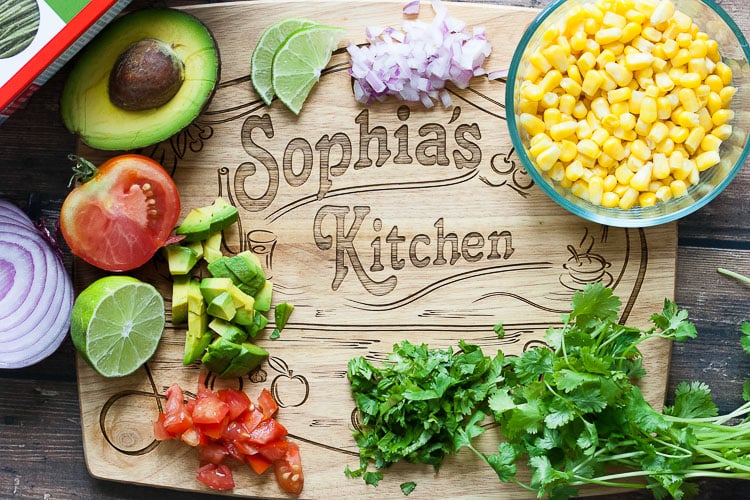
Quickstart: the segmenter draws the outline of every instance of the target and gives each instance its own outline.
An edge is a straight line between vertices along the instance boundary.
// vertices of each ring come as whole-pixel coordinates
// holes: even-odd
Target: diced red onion
[[[74,296],[72,283],[60,256],[49,240],[49,235],[34,226],[30,218],[16,206],[0,199],[0,368],[18,368],[31,365],[49,356],[59,347],[68,332]]]
[[[406,15],[415,15],[419,13],[420,7],[420,0],[414,0],[408,2],[403,8],[403,13]]]
[[[452,100],[445,89],[448,82],[461,89],[467,88],[473,77],[486,74],[483,65],[492,50],[483,27],[475,27],[470,34],[465,23],[450,16],[441,0],[432,0],[431,4],[436,16],[431,23],[415,20],[405,20],[400,30],[395,28],[369,27],[365,31],[369,44],[362,46],[351,44],[347,47],[351,62],[349,72],[354,79],[354,94],[357,101],[364,104],[381,101],[392,95],[401,100],[421,103],[431,108],[438,99],[444,107],[450,107]],[[414,1],[404,5],[404,13],[415,13]]]

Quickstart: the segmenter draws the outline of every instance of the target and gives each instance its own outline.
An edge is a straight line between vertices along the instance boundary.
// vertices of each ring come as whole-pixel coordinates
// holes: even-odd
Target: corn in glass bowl
[[[620,204],[611,206],[615,197],[611,195],[604,200],[599,198],[599,181],[582,183],[573,188],[574,180],[591,179],[591,169],[598,166],[598,177],[610,176],[606,189],[612,186],[612,178],[618,165],[627,164],[633,175],[637,174],[639,164],[651,162],[652,178],[648,183],[661,180],[653,176],[657,170],[656,164],[663,165],[663,157],[653,156],[658,151],[670,151],[666,145],[663,150],[645,133],[645,126],[653,123],[644,110],[643,118],[649,122],[638,124],[645,136],[636,135],[642,140],[638,147],[632,141],[632,133],[626,137],[621,126],[611,122],[616,119],[623,120],[622,105],[612,108],[619,113],[611,113],[609,117],[599,116],[609,129],[593,120],[590,132],[583,132],[581,136],[589,140],[578,139],[578,131],[566,137],[576,144],[576,158],[585,159],[583,176],[579,177],[580,172],[577,165],[568,174],[567,167],[572,163],[570,145],[566,144],[568,153],[563,153],[565,162],[557,158],[557,153],[551,154],[544,147],[550,143],[531,138],[538,135],[538,127],[524,125],[528,122],[528,98],[520,99],[525,80],[535,81],[546,95],[537,104],[536,117],[548,126],[543,133],[549,136],[556,118],[560,113],[550,113],[551,118],[547,123],[544,109],[563,106],[563,112],[571,112],[571,97],[559,98],[566,94],[578,95],[576,101],[584,102],[589,113],[594,113],[593,96],[609,98],[612,82],[602,84],[602,88],[598,94],[592,92],[590,96],[576,88],[572,89],[568,70],[561,71],[563,77],[568,79],[555,87],[555,79],[543,80],[548,71],[543,71],[545,66],[560,70],[581,60],[580,55],[592,46],[585,45],[580,34],[577,40],[573,39],[575,21],[571,21],[571,15],[581,16],[580,8],[587,12],[586,17],[597,18],[597,10],[587,10],[596,4],[604,15],[611,16],[603,6],[613,6],[617,4],[624,10],[642,10],[641,18],[645,18],[638,36],[647,39],[624,43],[648,52],[656,41],[654,34],[650,20],[658,21],[659,14],[654,18],[649,17],[649,11],[664,8],[669,15],[670,6],[659,6],[665,0],[554,0],[537,15],[523,35],[514,53],[508,75],[505,97],[508,127],[514,148],[524,167],[538,186],[558,204],[576,215],[595,222],[616,227],[647,227],[674,221],[697,210],[712,200],[732,181],[744,164],[750,151],[748,136],[750,128],[750,50],[743,34],[728,14],[712,0],[669,0],[674,9],[688,16],[701,32],[717,43],[722,63],[731,69],[732,80],[730,86],[735,89],[729,107],[734,115],[731,119],[731,134],[722,138],[718,147],[719,159],[718,163],[700,172],[698,177],[694,171],[691,178],[695,183],[687,186],[683,194],[675,187],[676,196],[663,193],[654,203],[654,196],[645,195],[643,205],[638,200],[628,208],[621,208]],[[614,47],[627,38],[626,31],[633,26],[622,26],[622,19],[607,17],[607,23],[600,23],[600,27],[588,34],[588,38],[601,41],[597,58],[605,48]],[[578,156],[592,146],[592,142],[602,142],[602,138],[618,135],[626,151],[617,150],[611,154],[621,158],[613,163],[612,156],[607,155],[602,159],[607,168],[599,165],[599,160],[593,161],[594,152],[589,156]],[[655,77],[658,72],[666,72],[675,66],[663,55],[667,34],[676,38],[677,28],[670,32],[662,25],[655,25],[663,29],[660,52],[656,55],[663,61],[651,71],[653,83],[660,92],[654,99],[666,96],[670,93],[662,75]],[[579,69],[579,86],[589,85],[587,90],[592,91],[597,82],[586,81],[587,74]],[[619,64],[620,71],[625,63],[626,54],[637,52],[626,48],[614,62],[610,53],[608,60]],[[561,59],[560,49],[544,51],[547,46],[567,44],[571,54],[562,53],[568,60]],[[684,151],[687,144],[682,136],[676,132],[672,144],[679,144],[684,156],[689,157],[689,153]],[[648,82],[643,82],[634,76],[633,80],[646,86],[641,87],[632,82],[626,85],[648,95]],[[618,192],[624,195],[627,190],[627,172],[621,171]],[[559,146],[562,141],[561,137],[572,132],[559,131],[565,127],[559,127],[551,140]],[[628,60],[633,75],[640,75],[636,56]],[[638,161],[646,156],[640,153],[645,142],[651,151],[651,159]],[[628,24],[633,20],[639,21],[637,12],[627,15],[623,12],[622,16]],[[669,173],[661,184],[669,186],[679,173]],[[676,124],[670,119],[663,119],[665,115],[659,110],[660,117],[655,121],[668,122],[670,131]],[[619,32],[606,31],[611,26],[620,24],[620,39],[615,40]],[[602,59],[595,68],[605,71],[607,59]],[[593,141],[586,134],[602,128]],[[617,75],[618,66],[610,66],[611,72],[607,75]],[[562,36],[567,39],[558,44],[556,36]],[[682,38],[677,48],[687,46]],[[658,194],[658,184],[650,184]],[[724,127],[717,136],[727,132],[728,128]],[[603,143],[597,144],[601,156]],[[715,64],[709,62],[711,71],[715,70]],[[674,91],[681,86],[678,78]],[[592,80],[598,80],[598,75],[590,75]],[[676,96],[670,96],[674,107]],[[618,97],[612,97],[613,103],[618,101]],[[662,134],[656,137],[662,138],[664,129],[660,128]],[[577,119],[563,113],[566,118]],[[649,46],[648,37],[653,41]],[[686,81],[685,85],[695,85]],[[705,85],[705,79],[699,83]],[[585,62],[581,68],[586,69]],[[701,103],[705,105],[706,97]],[[702,152],[700,147],[696,154]],[[587,189],[580,188],[585,184]],[[663,64],[665,58],[668,64]],[[612,147],[606,150],[612,152]]]

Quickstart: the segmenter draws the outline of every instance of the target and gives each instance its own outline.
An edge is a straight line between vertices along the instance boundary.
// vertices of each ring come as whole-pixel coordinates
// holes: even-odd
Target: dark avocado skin
[[[106,28],[82,52],[68,77],[60,102],[61,114],[66,127],[90,147],[103,150],[130,150],[141,149],[168,139],[190,125],[208,105],[214,94],[220,73],[220,59],[218,47],[210,30],[195,16],[177,9],[141,9],[122,16]],[[174,97],[160,107],[143,110],[125,110],[112,103],[108,89],[109,76],[119,56],[132,44],[146,38],[154,38],[172,47],[180,60],[185,61],[184,80]],[[168,40],[163,33],[175,33]]]

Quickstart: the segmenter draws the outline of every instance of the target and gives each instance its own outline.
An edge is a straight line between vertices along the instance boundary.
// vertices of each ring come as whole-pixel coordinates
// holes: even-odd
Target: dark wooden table
[[[750,170],[746,167],[726,190],[709,205],[679,223],[679,241],[675,297],[679,306],[688,310],[699,331],[697,340],[674,345],[669,374],[669,396],[680,381],[701,380],[710,385],[721,412],[728,412],[742,404],[742,383],[750,374],[750,357],[742,352],[738,343],[738,329],[742,320],[750,320],[747,286],[717,273],[718,266],[750,275]],[[67,339],[60,349],[44,361],[25,369],[0,371],[0,498],[83,499],[127,498],[198,499],[210,496],[152,489],[93,479],[87,472],[82,446],[75,363],[75,350]],[[34,96],[26,108],[0,126],[0,195],[36,214],[52,216],[66,194],[71,171],[67,155],[75,150],[75,138],[66,131],[60,120],[58,101],[68,70],[67,65]],[[701,482],[701,499],[750,498],[750,481],[711,480]],[[717,0],[732,17],[750,39],[750,13],[744,0]],[[135,0],[130,7],[187,5],[207,2],[180,0],[169,1]],[[546,0],[501,0],[500,3],[538,8],[548,4]],[[612,499],[635,499],[650,498],[645,493],[638,492],[606,497]]]

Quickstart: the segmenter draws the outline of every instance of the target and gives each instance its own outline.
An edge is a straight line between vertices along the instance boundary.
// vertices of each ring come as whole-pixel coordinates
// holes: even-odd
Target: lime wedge
[[[287,37],[299,29],[318,24],[312,21],[300,18],[288,18],[277,22],[266,28],[262,34],[252,54],[251,61],[251,77],[252,83],[257,93],[266,104],[270,105],[275,94],[272,83],[272,63],[275,52],[282,44]]]
[[[71,314],[71,337],[76,348],[96,371],[106,377],[120,377],[132,373],[145,363],[154,353],[157,347],[165,325],[165,311],[163,298],[153,286],[130,276],[114,275],[97,280],[80,293],[75,302]]]
[[[297,30],[289,36],[277,50],[273,58],[272,71],[272,83],[276,94],[283,103],[295,114],[299,113],[310,91],[320,78],[321,71],[325,68],[344,33],[343,29],[321,25],[316,25]]]

